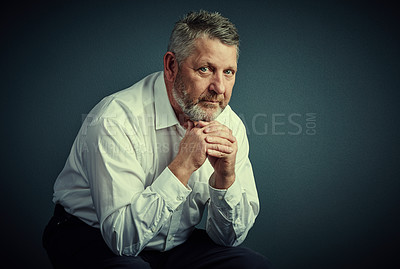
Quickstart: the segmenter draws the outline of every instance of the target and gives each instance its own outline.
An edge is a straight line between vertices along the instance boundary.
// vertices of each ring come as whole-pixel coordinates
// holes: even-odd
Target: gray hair
[[[213,39],[219,39],[222,43],[227,45],[236,46],[237,52],[237,61],[239,57],[239,37],[238,32],[235,26],[228,18],[224,17],[218,12],[210,12],[201,10],[198,12],[191,12],[187,14],[180,20],[176,22],[169,41],[168,50],[174,53],[179,65],[191,54],[194,48],[194,43],[197,38],[207,37]]]

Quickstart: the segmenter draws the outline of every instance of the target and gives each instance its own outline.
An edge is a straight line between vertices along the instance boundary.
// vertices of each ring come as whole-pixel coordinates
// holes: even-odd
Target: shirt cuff
[[[179,179],[170,171],[167,166],[164,170],[151,185],[152,190],[157,193],[163,198],[166,203],[169,210],[171,211],[175,211],[177,207],[185,201],[187,197],[192,191],[189,187],[185,187]]]
[[[240,184],[237,179],[236,179],[232,185],[227,189],[219,189],[213,188],[210,184],[209,187],[210,198],[211,200],[217,208],[228,208],[233,209],[241,200],[242,196],[242,192]]]

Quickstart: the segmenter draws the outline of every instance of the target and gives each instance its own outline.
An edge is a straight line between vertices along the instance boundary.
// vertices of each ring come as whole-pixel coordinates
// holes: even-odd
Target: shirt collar
[[[156,123],[156,130],[170,127],[174,125],[179,125],[179,122],[171,105],[168,97],[163,72],[161,72],[155,82],[155,101]]]

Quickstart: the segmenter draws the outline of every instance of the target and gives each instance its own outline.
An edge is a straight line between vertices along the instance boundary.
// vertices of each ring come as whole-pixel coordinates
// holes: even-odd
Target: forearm
[[[236,246],[242,243],[246,237],[248,232],[253,225],[259,210],[258,198],[246,193],[237,181],[227,190],[218,190],[210,188],[210,200],[208,208],[208,218],[206,226],[206,229],[210,237],[218,244],[229,246]]]
[[[143,248],[151,241],[162,227],[165,222],[169,217],[171,213],[167,209],[161,197],[155,194],[151,194],[150,196],[144,192],[134,203],[130,204],[111,213],[108,216],[101,224],[101,230],[105,241],[111,250],[118,255],[138,255]],[[136,206],[139,204],[146,204],[146,207],[142,206]],[[148,219],[150,214],[152,215],[152,219]]]
[[[185,160],[180,158],[177,156],[169,165],[168,167],[172,173],[176,176],[176,178],[180,180],[183,185],[187,186],[189,180],[191,175],[196,169],[191,166],[190,163],[185,162]]]
[[[229,176],[222,176],[214,172],[210,178],[209,183],[210,186],[216,189],[225,190],[229,188],[234,182],[236,177],[235,174],[232,175],[228,177]]]
[[[187,127],[185,135],[180,144],[178,153],[172,162],[168,166],[171,172],[181,181],[183,185],[187,186],[189,180],[192,173],[201,167],[205,161],[207,157],[206,152],[206,146],[205,137],[202,129],[194,127],[193,122],[187,120]]]
[[[137,255],[158,233],[167,222],[171,215],[186,198],[190,191],[181,184],[172,174],[167,168],[155,181],[153,184],[141,192],[133,196],[130,203],[119,208],[111,209],[110,207],[109,212],[104,212],[101,222],[101,231],[106,242],[113,252],[119,255]]]
[[[144,171],[142,162],[145,158],[142,153],[148,151],[140,146],[146,143],[139,139],[140,135],[132,137],[128,135],[133,130],[125,130],[123,125],[111,119],[105,118],[91,124],[86,130],[86,134],[82,137],[85,149],[82,158],[86,166],[86,175],[91,188],[91,196],[98,219],[103,237],[105,241],[113,252],[119,255],[136,255],[156,236],[179,205],[183,203],[191,191],[166,167],[156,178],[152,178],[151,183],[147,181],[149,177],[148,171]]]

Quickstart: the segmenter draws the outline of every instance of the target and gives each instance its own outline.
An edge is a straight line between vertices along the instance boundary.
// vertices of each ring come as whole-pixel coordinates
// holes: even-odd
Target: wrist
[[[193,168],[189,165],[176,159],[174,159],[168,166],[168,167],[173,174],[186,186],[187,186],[189,179],[192,174],[196,169]]]
[[[235,174],[222,176],[215,172],[211,175],[209,183],[210,185],[210,186],[216,189],[227,189],[234,183],[235,179]]]

